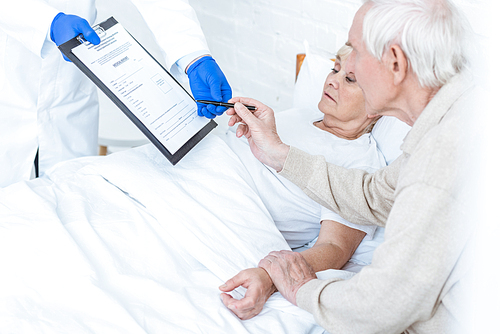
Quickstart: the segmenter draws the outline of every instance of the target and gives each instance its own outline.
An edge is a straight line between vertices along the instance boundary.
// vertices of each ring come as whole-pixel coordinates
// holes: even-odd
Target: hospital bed
[[[271,251],[289,248],[259,197],[252,179],[239,159],[216,132],[207,137],[174,167],[150,144],[104,157],[88,157],[61,163],[48,172],[44,178],[18,183],[0,190],[0,333],[304,333],[324,333],[310,314],[292,305],[277,292],[271,297],[260,314],[243,322],[224,306],[220,300],[218,286],[243,269],[256,266],[260,260]],[[329,271],[321,275],[336,275],[347,278],[352,274],[342,271]],[[233,292],[233,297],[240,298],[246,293],[242,287]],[[314,68],[313,57],[308,55],[310,68]],[[298,87],[307,86],[299,77]],[[306,73],[303,77],[315,77],[315,73]],[[307,103],[298,99],[301,92],[297,91],[297,103]],[[391,128],[391,120],[384,123]],[[218,132],[225,130],[222,123]]]

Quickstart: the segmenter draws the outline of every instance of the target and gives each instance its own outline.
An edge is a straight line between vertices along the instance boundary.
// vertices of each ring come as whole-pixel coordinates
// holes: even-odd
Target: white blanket
[[[174,168],[153,146],[149,145],[104,157],[78,159],[58,165],[44,178],[16,184],[0,190],[0,333],[296,333],[323,333],[310,314],[290,304],[278,294],[274,294],[260,315],[250,320],[241,321],[220,302],[218,286],[241,270],[258,264],[259,260],[273,250],[290,249],[273,223],[269,213],[257,195],[253,181],[241,162],[222,140],[215,136],[208,136]],[[242,297],[243,288],[233,296]]]

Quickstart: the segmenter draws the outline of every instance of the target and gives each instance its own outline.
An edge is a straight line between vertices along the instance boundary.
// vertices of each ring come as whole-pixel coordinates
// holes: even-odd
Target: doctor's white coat
[[[77,15],[86,19],[93,26],[96,16],[95,0],[18,0],[5,2],[0,14],[0,188],[16,182],[29,179],[37,149],[39,149],[39,164],[41,173],[61,161],[82,156],[97,154],[98,112],[97,92],[93,83],[89,80],[71,63],[64,61],[60,52],[50,38],[50,26],[54,17],[60,12]],[[164,53],[167,66],[176,74],[175,62],[184,56],[208,48],[194,11],[187,0],[132,0],[144,18]]]

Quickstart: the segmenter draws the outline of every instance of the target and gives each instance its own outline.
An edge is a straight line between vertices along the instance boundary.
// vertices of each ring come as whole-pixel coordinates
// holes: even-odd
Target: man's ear
[[[398,85],[402,83],[408,74],[408,63],[407,58],[401,48],[397,45],[391,45],[385,53],[384,56],[384,62],[386,67],[393,76],[395,85]]]

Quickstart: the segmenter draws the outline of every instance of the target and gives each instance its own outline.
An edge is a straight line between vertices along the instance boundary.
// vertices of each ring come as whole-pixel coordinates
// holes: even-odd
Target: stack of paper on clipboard
[[[81,35],[59,46],[60,50],[109,97],[165,156],[174,165],[184,156],[217,125],[214,121],[197,115],[197,104],[193,98],[158,61],[151,56],[112,16],[107,20],[94,27],[101,39],[101,43],[96,45],[86,42]]]

